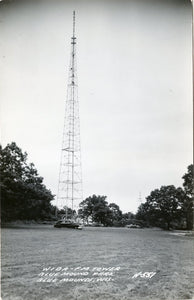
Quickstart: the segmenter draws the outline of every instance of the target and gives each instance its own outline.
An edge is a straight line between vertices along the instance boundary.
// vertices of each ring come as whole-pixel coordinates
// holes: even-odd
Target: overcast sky
[[[29,162],[34,162],[47,187],[56,195],[57,189],[68,74],[70,55],[70,41],[72,33],[72,11],[76,10],[77,63],[80,111],[83,183],[84,198],[93,194],[106,195],[109,203],[116,202],[123,211],[137,211],[139,192],[143,202],[153,189],[172,184],[178,187],[182,185],[182,175],[187,171],[187,167],[192,161],[192,84],[191,43],[191,8],[190,1],[182,0],[97,0],[65,0],[7,1],[3,0],[0,4],[0,62],[1,66],[0,83],[2,139],[3,146],[12,141],[29,154]]]

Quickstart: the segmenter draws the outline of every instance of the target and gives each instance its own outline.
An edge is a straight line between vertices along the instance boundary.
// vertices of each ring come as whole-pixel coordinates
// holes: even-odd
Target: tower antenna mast
[[[75,25],[75,11],[73,11],[73,34],[71,38],[71,53],[69,71],[67,91],[67,96],[65,108],[65,115],[61,155],[59,177],[57,199],[57,206],[60,210],[65,207],[65,219],[71,219],[75,217],[75,212],[78,207],[78,202],[83,201],[82,192],[82,181],[81,158],[80,133],[79,111],[78,94],[77,73],[76,62],[76,48]]]

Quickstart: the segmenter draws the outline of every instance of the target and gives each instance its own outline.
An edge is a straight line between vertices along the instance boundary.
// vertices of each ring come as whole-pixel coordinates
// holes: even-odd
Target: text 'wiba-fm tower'
[[[79,106],[78,99],[77,71],[76,73],[76,48],[75,25],[75,10],[73,13],[73,35],[71,39],[71,55],[69,71],[66,104],[63,136],[61,156],[59,178],[58,186],[57,203],[57,207],[60,209],[65,206],[70,208],[73,210],[78,210],[78,205],[82,199],[82,181],[81,158],[80,135]],[[70,216],[67,216],[67,208],[66,211],[66,218]]]

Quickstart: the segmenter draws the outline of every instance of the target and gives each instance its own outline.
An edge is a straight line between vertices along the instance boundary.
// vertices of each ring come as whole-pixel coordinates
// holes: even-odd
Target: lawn
[[[13,228],[2,228],[2,300],[36,300],[92,300],[96,299],[100,300],[157,299],[191,299],[194,294],[194,242],[192,236],[178,235],[165,231],[157,229],[98,228],[86,228],[82,230],[64,229],[58,229],[50,225],[23,225]]]

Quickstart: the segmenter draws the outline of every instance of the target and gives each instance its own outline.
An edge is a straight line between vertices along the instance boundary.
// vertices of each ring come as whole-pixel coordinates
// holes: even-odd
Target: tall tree
[[[93,222],[97,222],[102,224],[105,226],[111,225],[112,216],[112,212],[110,208],[108,206],[108,202],[104,199],[106,199],[106,196],[98,196],[94,195],[87,198],[83,201],[81,202],[79,206],[80,206],[79,214],[82,219],[87,221],[88,222],[90,218],[92,221]]]
[[[22,151],[16,144],[17,143],[13,142],[7,145],[4,149],[0,145],[0,162],[1,184],[1,203],[2,219],[5,220],[28,219],[32,219],[45,218],[51,212],[52,208],[50,201],[53,200],[53,196],[43,183],[43,178],[39,176],[37,171],[35,168],[33,163],[27,164],[27,153]]]
[[[182,209],[186,219],[187,228],[188,230],[192,230],[193,228],[193,209],[194,201],[193,197],[194,185],[194,178],[193,173],[194,175],[193,164],[189,165],[187,169],[187,173],[184,174],[182,178],[184,180],[183,185],[185,193],[185,197],[183,198],[182,205]]]
[[[112,225],[113,225],[118,222],[121,221],[122,217],[122,212],[117,204],[113,203],[110,203],[108,206],[111,211],[111,221]]]
[[[150,193],[150,195],[146,198],[146,202],[139,207],[136,217],[149,222],[152,225],[166,224],[168,229],[170,228],[172,221],[176,221],[180,220],[181,216],[181,208],[180,204],[183,196],[184,196],[184,191],[180,188],[176,188],[172,185],[168,186],[163,186],[159,189],[156,189]]]

